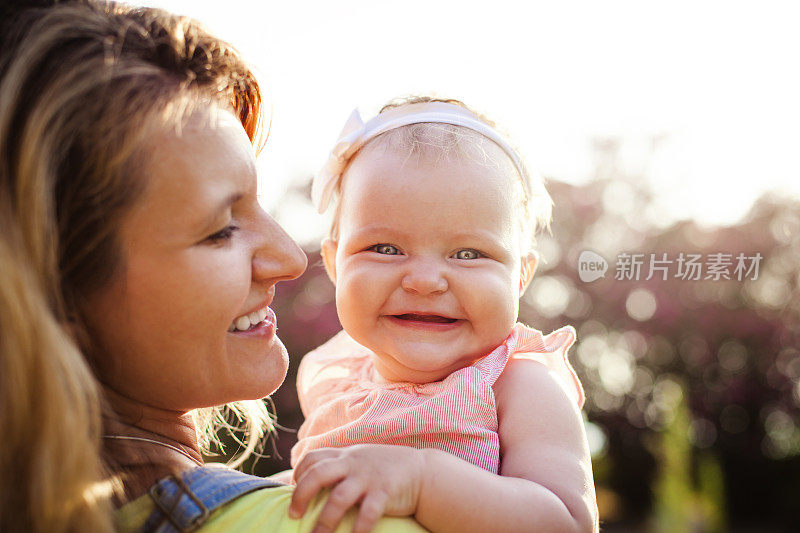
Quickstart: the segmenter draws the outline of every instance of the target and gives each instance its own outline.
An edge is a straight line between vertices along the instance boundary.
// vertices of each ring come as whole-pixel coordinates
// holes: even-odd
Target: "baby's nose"
[[[432,262],[424,261],[416,261],[405,274],[400,284],[404,290],[424,295],[447,292],[448,288],[448,283],[443,271],[440,267]]]

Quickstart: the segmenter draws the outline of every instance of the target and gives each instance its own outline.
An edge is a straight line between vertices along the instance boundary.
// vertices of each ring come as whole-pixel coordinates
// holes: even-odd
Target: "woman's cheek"
[[[252,283],[252,261],[246,251],[232,247],[228,249],[216,249],[212,247],[198,250],[198,254],[193,254],[185,266],[186,275],[192,279],[192,285],[204,287],[200,292],[209,293],[218,291],[240,300],[239,306],[243,305],[250,291]],[[219,299],[219,293],[215,296]]]

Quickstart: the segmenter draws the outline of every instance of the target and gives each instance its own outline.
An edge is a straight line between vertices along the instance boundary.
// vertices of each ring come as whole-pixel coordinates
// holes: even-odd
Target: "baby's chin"
[[[469,366],[486,354],[474,356],[443,357],[441,347],[423,346],[412,349],[406,349],[377,356],[379,363],[375,367],[385,379],[392,381],[404,381],[416,383],[425,383],[441,380],[456,371]]]

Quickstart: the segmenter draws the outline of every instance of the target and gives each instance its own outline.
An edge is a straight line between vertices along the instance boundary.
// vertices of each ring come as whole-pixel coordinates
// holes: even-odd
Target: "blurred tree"
[[[800,301],[797,284],[800,271],[800,202],[777,195],[766,195],[755,202],[749,214],[739,224],[721,228],[704,228],[689,220],[662,228],[658,219],[659,209],[642,175],[626,174],[618,163],[620,144],[610,141],[598,144],[598,172],[595,180],[581,187],[551,181],[549,187],[555,202],[553,234],[540,237],[539,248],[545,260],[521,307],[521,317],[546,332],[570,321],[579,329],[579,344],[572,356],[587,389],[588,418],[604,429],[608,439],[607,457],[616,466],[605,487],[620,495],[624,511],[619,525],[625,529],[640,528],[653,505],[652,486],[659,459],[644,445],[648,438],[673,421],[673,400],[680,392],[673,383],[684,382],[690,411],[689,442],[694,449],[718,457],[724,474],[724,491],[727,496],[728,522],[732,529],[754,527],[760,530],[798,530],[800,521],[792,503],[800,498],[800,359],[797,347],[800,330]],[[610,262],[606,277],[590,283],[580,281],[577,258],[584,249],[598,252]],[[704,268],[698,281],[677,277],[680,254],[700,254]],[[614,279],[622,253],[643,255],[639,279]],[[740,281],[734,273],[737,254],[747,257],[762,256],[757,279],[752,272]],[[714,280],[705,267],[716,254],[730,254],[729,279]],[[649,277],[651,253],[656,267],[667,267]]]
[[[697,469],[693,472],[693,450],[689,437],[691,426],[691,417],[681,386],[681,394],[676,397],[672,410],[671,420],[662,431],[655,447],[654,454],[658,459],[658,473],[653,485],[654,505],[652,520],[653,531],[657,533],[683,533],[689,531],[715,533],[725,531],[724,502],[724,476],[714,456],[707,452],[698,455]],[[697,478],[697,488],[694,482]]]
[[[690,425],[690,415],[681,394],[672,408],[672,421],[664,428],[656,454],[660,456],[658,474],[653,487],[655,498],[654,510],[655,526],[654,530],[659,533],[681,533],[694,530],[693,525],[696,511],[691,478],[691,445],[688,440],[688,433]]]

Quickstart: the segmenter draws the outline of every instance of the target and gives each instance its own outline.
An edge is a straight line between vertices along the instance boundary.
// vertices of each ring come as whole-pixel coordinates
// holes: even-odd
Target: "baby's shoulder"
[[[542,355],[557,354],[565,354],[575,342],[577,337],[575,330],[571,325],[562,326],[548,334],[544,334],[539,330],[519,323],[514,326],[514,335],[516,342],[512,354],[513,357],[520,354],[538,354]]]
[[[520,324],[516,329],[517,343],[494,387],[494,392],[499,402],[505,394],[516,395],[520,389],[534,390],[543,395],[561,395],[565,393],[581,408],[584,402],[584,391],[579,378],[569,361],[568,351],[575,342],[576,334],[573,326],[565,326],[545,335],[539,331]]]
[[[333,383],[361,373],[364,366],[370,363],[370,351],[356,342],[345,331],[341,331],[320,346],[303,356],[298,369],[297,382],[298,390],[301,394],[313,386],[322,382]]]
[[[309,352],[301,358],[301,365],[306,364],[321,364],[338,361],[345,359],[369,357],[369,350],[355,341],[343,330],[342,330],[320,346]]]

